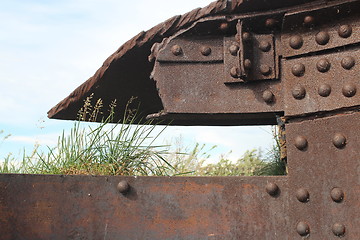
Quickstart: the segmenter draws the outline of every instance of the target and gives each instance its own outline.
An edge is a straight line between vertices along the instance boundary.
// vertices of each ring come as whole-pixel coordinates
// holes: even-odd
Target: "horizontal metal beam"
[[[287,177],[136,177],[70,176],[20,175],[0,175],[0,219],[1,239],[37,239],[190,239],[278,239],[277,236],[287,236],[286,232],[288,228],[286,214],[288,206],[288,196]],[[128,183],[130,187],[128,192],[124,183]]]

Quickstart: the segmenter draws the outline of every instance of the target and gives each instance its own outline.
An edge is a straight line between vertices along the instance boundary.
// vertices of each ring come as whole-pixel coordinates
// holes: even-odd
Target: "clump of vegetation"
[[[131,100],[127,106],[124,118],[117,124],[109,124],[113,120],[116,101],[112,102],[109,107],[110,110],[106,118],[102,112],[103,104],[100,98],[93,104],[92,95],[85,100],[83,108],[79,112],[79,121],[75,122],[69,134],[62,133],[56,146],[48,149],[45,153],[40,151],[37,145],[30,155],[23,154],[22,161],[16,161],[10,153],[0,165],[0,172],[7,173],[52,174],[68,174],[144,176],[243,176],[270,175],[285,175],[285,162],[280,159],[280,145],[275,131],[274,133],[275,143],[270,152],[263,157],[261,150],[254,150],[248,151],[235,162],[228,160],[225,155],[216,163],[207,164],[211,150],[217,146],[213,146],[209,149],[204,145],[196,144],[190,151],[182,148],[181,144],[175,143],[177,147],[175,153],[169,153],[169,146],[155,145],[155,141],[166,127],[163,127],[159,133],[154,134],[156,126],[152,121],[147,121],[142,125],[133,124],[139,120],[136,111],[129,108]],[[100,117],[104,118],[101,123],[83,127],[83,121],[95,121]],[[6,136],[3,140],[10,137]]]
[[[186,152],[183,154],[177,154],[170,157],[169,161],[177,170],[181,170],[180,172],[187,176],[257,176],[280,175],[286,175],[286,162],[280,158],[280,154],[281,146],[279,141],[277,129],[274,126],[273,131],[274,143],[270,150],[265,154],[260,150],[247,150],[240,158],[235,161],[228,159],[226,155],[222,155],[218,161],[214,163],[207,163],[211,155],[209,152],[216,147],[216,145],[207,150],[205,145],[201,145],[197,143],[193,149],[189,151],[190,150],[177,149],[178,152]],[[181,146],[181,143],[177,143],[177,146]]]

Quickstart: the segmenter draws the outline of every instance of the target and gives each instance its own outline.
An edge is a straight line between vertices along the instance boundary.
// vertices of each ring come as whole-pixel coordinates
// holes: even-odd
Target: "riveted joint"
[[[339,223],[335,223],[332,227],[332,232],[333,232],[335,236],[341,237],[345,235],[345,231],[346,231],[345,225]]]
[[[270,182],[272,183],[268,183],[266,186],[266,191],[269,195],[273,197],[277,197],[280,193],[280,189],[277,184]]]
[[[124,195],[128,193],[130,189],[130,186],[127,181],[123,180],[124,181],[120,181],[117,186],[117,190],[122,194]]]
[[[309,227],[308,223],[302,221],[297,224],[296,229],[297,232],[300,236],[305,237],[310,235],[310,225]]]

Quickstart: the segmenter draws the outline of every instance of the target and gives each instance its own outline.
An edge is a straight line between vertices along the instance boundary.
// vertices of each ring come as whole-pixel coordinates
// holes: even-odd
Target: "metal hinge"
[[[224,71],[225,77],[224,79],[225,83],[233,83],[253,81],[275,79],[277,75],[277,72],[275,58],[275,45],[274,36],[272,33],[266,34],[257,34],[249,31],[245,31],[241,20],[239,20],[236,27],[237,29],[237,34],[232,37],[224,37]]]

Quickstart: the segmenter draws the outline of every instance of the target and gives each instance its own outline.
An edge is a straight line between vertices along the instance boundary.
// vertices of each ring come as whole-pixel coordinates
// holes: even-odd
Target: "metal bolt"
[[[303,40],[301,36],[297,35],[293,36],[292,36],[289,41],[289,44],[291,48],[295,49],[299,49],[301,48],[303,44]]]
[[[292,70],[292,72],[294,76],[299,76],[297,77],[303,76],[305,72],[305,68],[304,64],[300,63],[293,65]]]
[[[178,45],[174,45],[173,47],[172,45],[171,52],[176,56],[178,56],[182,54],[182,48]]]
[[[341,60],[341,65],[343,68],[348,70],[352,68],[355,64],[355,59],[353,57],[349,56],[345,57]]]
[[[310,195],[308,191],[309,190],[303,189],[305,188],[301,188],[299,189],[298,189],[296,193],[296,198],[297,196],[298,201],[305,203],[309,201]]]
[[[333,138],[333,143],[335,147],[340,149],[345,147],[346,143],[346,138],[343,134],[339,133],[336,133]]]
[[[330,194],[331,197],[333,201],[339,203],[343,201],[344,197],[344,192],[339,188],[333,188]]]
[[[260,41],[259,45],[259,49],[263,51],[263,52],[267,52],[271,49],[271,45],[270,42],[266,41]]]
[[[229,48],[229,52],[232,54],[230,55],[237,56],[238,50],[239,50],[239,46],[234,44],[232,44]]]
[[[247,69],[251,69],[252,65],[252,63],[250,59],[245,59],[244,62],[244,68]]]
[[[201,46],[201,54],[205,56],[209,56],[210,55],[212,51],[211,48],[207,46],[203,46],[202,48]]]
[[[125,194],[129,191],[130,187],[127,181],[123,180],[124,181],[120,181],[117,186],[117,189],[120,193]]]
[[[273,18],[268,18],[270,19],[266,19],[265,24],[266,27],[270,28],[274,27],[277,23],[278,21],[277,20]]]
[[[268,183],[266,186],[266,191],[269,195],[274,197],[278,195],[280,190],[277,184],[273,183]]]
[[[349,25],[341,25],[338,30],[338,32],[339,36],[343,38],[347,38],[351,36],[352,32],[352,27]]]
[[[227,32],[229,28],[229,23],[225,22],[224,22],[220,24],[219,29],[223,32]]]
[[[239,74],[240,70],[239,72],[239,68],[235,67],[232,67],[230,71],[230,75],[234,78],[238,78]]]
[[[297,225],[296,229],[298,234],[301,236],[306,236],[310,234],[310,229],[309,225],[305,222],[299,222]]]
[[[248,32],[243,32],[242,37],[243,41],[245,41],[245,42],[250,40],[251,38],[251,34]]]
[[[334,234],[335,235],[339,237],[340,237],[344,236],[346,229],[344,225],[339,223],[335,223],[332,227],[332,231]]]
[[[329,42],[330,38],[330,34],[329,36],[328,32],[322,31],[318,33],[315,38],[316,42],[320,45],[325,45]]]
[[[304,87],[300,85],[296,85],[298,86],[295,86],[292,92],[292,94],[294,98],[299,100],[304,98],[306,94],[306,91]]]
[[[272,69],[271,68],[271,67],[265,64],[261,64],[263,65],[260,65],[260,71],[262,75],[267,76],[270,74],[271,74]]]
[[[329,70],[331,65],[329,61],[327,59],[323,58],[324,59],[320,59],[317,63],[316,66],[319,72],[323,72],[323,73],[328,71]]]
[[[310,26],[314,24],[315,20],[316,19],[312,16],[308,16],[310,15],[306,16],[305,15],[304,22],[305,27],[306,26]]]
[[[274,100],[274,95],[270,90],[266,90],[263,92],[263,96],[262,96],[264,101],[267,103],[272,103]]]
[[[331,91],[331,86],[327,84],[322,84],[318,89],[318,94],[323,97],[326,97],[330,95]]]
[[[306,138],[302,136],[297,136],[295,139],[295,144],[296,148],[298,148],[300,150],[305,150],[307,147],[308,146],[308,142]]]
[[[346,97],[352,97],[356,94],[357,90],[356,86],[354,84],[350,83],[345,85],[344,84],[342,91],[343,95]]]

